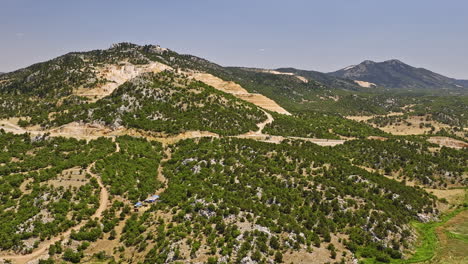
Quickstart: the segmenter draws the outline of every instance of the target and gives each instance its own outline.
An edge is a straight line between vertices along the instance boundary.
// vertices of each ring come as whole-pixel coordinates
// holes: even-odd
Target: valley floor
[[[436,232],[438,237],[439,243],[434,258],[430,263],[437,264],[459,264],[468,263],[468,210],[464,210],[439,227],[436,228]]]

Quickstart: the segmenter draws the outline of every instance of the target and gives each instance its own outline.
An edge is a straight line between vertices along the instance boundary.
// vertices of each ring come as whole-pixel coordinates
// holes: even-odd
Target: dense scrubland
[[[453,149],[429,143],[427,139],[434,135],[449,137],[466,142],[466,94],[455,97],[445,94],[414,93],[363,88],[351,81],[309,71],[278,69],[289,74],[273,74],[260,69],[224,67],[194,56],[181,54],[155,46],[142,46],[123,42],[109,49],[67,54],[56,59],[0,76],[0,118],[19,118],[18,126],[39,131],[71,123],[98,124],[113,129],[150,132],[160,138],[190,131],[208,131],[220,137],[188,139],[168,143],[152,141],[141,133],[103,137],[87,141],[39,134],[13,134],[0,130],[0,256],[25,254],[47,247],[41,263],[73,262],[122,263],[296,263],[299,255],[305,259],[319,259],[325,263],[352,263],[356,260],[371,263],[399,263],[431,259],[438,246],[436,228],[458,212],[465,212],[467,205],[427,192],[431,190],[459,190],[467,187],[467,148]],[[155,62],[162,63],[173,69],[160,72],[147,72],[127,81],[102,98],[78,97],[76,89],[91,89],[110,82],[97,74],[103,66],[120,64],[143,65]],[[290,112],[290,116],[271,112],[189,77],[192,71],[207,72],[226,81],[235,81],[250,92],[265,94]],[[408,121],[411,116],[417,116],[428,130],[425,134],[408,136],[383,132],[384,127]],[[248,132],[291,139],[276,144],[234,137]],[[322,147],[298,138],[347,139],[344,144],[333,147]],[[161,195],[159,201],[134,209],[133,205],[157,193]],[[348,119],[348,115],[369,116],[360,122]],[[266,115],[271,115],[271,122],[258,132],[258,124],[269,120]],[[431,129],[435,121],[445,125],[444,129]],[[102,204],[106,205],[102,213],[96,214]]]

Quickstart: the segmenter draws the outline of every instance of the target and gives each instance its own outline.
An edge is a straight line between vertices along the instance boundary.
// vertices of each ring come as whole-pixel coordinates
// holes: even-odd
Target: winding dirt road
[[[258,130],[239,135],[233,137],[248,139],[278,144],[285,140],[289,139],[306,141],[314,143],[321,146],[334,146],[344,144],[346,140],[329,139],[311,138],[302,137],[286,136],[276,136],[263,133],[264,128],[269,124],[273,123],[274,119],[271,114],[264,110],[263,111],[268,118],[262,122],[257,124]]]
[[[56,236],[51,239],[40,244],[38,248],[31,253],[23,255],[12,255],[0,256],[0,264],[2,260],[3,261],[9,260],[13,261],[18,264],[27,263],[31,261],[39,258],[43,255],[46,254],[50,246],[51,245],[70,236],[72,230],[77,231],[87,223],[83,220],[81,223]],[[102,219],[103,213],[106,209],[109,203],[109,194],[107,189],[102,182],[101,178],[96,174],[92,172],[92,169],[95,165],[95,161],[86,168],[86,172],[96,179],[98,184],[100,188],[100,194],[99,205],[94,214],[89,219],[93,219],[97,218],[98,220]],[[120,147],[118,143],[116,143],[116,152],[120,152]]]
[[[344,143],[344,140],[331,142],[325,139],[320,139],[274,136],[263,133],[265,126],[272,123],[274,119],[272,115],[263,109],[267,109],[282,114],[290,115],[291,114],[281,107],[272,100],[260,94],[252,94],[248,92],[239,85],[232,82],[227,82],[211,75],[203,73],[191,73],[191,76],[196,79],[201,80],[218,89],[236,96],[243,100],[250,102],[258,106],[264,112],[267,117],[265,121],[257,124],[258,130],[249,132],[235,137],[275,143],[279,143],[285,139],[290,138],[310,141],[320,145],[334,145]],[[104,137],[112,138],[115,143],[115,136],[129,134],[127,135],[140,136],[135,131],[124,129],[113,130],[107,127],[93,124],[84,124],[75,122],[51,129],[44,130],[30,129],[20,127],[13,120],[0,120],[0,129],[16,134],[21,134],[28,133],[34,136],[48,134],[53,137],[57,136],[89,140]],[[122,83],[144,72],[158,72],[168,68],[163,65],[155,64],[139,69],[135,69],[130,67],[115,69],[105,69],[105,77],[113,81],[94,91],[81,91],[83,96],[87,96],[96,100],[112,93],[115,88]],[[165,150],[165,158],[162,159],[157,174],[158,180],[163,183],[163,187],[156,191],[156,194],[160,194],[166,190],[169,181],[163,176],[163,164],[171,159],[171,152],[167,144],[172,144],[180,140],[192,138],[209,137],[219,138],[220,136],[214,133],[203,131],[190,131],[171,137],[156,137],[140,135],[150,140],[155,140],[163,143]],[[84,221],[79,224],[51,239],[41,243],[38,248],[31,253],[24,255],[10,255],[0,256],[0,263],[10,260],[16,263],[27,263],[33,260],[36,260],[46,255],[49,247],[53,244],[70,236],[73,230],[77,231],[86,224]],[[100,177],[92,172],[95,161],[86,168],[87,173],[96,179],[101,191],[100,192],[99,206],[96,211],[91,217],[101,219],[103,211],[107,208],[109,201],[109,194]],[[116,142],[116,152],[120,152],[120,146]]]

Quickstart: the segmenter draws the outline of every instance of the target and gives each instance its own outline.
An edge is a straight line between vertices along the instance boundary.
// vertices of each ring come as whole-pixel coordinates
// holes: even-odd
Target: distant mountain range
[[[328,73],[328,75],[336,77],[345,78],[357,81],[366,82],[387,88],[416,89],[464,89],[468,88],[468,80],[459,80],[447,77],[423,68],[417,68],[394,59],[381,62],[376,62],[367,60],[357,65],[350,66],[334,72]]]
[[[191,55],[184,55],[156,45],[141,46],[130,43],[119,43],[106,50],[96,50],[85,52],[72,52],[48,61],[36,64],[12,72],[0,74],[0,117],[6,118],[17,115],[36,116],[32,124],[50,125],[48,116],[44,114],[43,108],[61,107],[54,112],[70,107],[85,109],[83,100],[89,99],[94,102],[123,90],[117,87],[138,76],[148,77],[145,73],[172,70],[176,73],[192,74],[196,73],[210,85],[219,81],[216,77],[231,84],[222,84],[229,88],[234,83],[256,96],[264,96],[272,100],[287,112],[318,111],[343,115],[374,114],[383,114],[389,111],[398,111],[403,104],[397,104],[383,96],[378,96],[391,90],[397,92],[415,91],[430,95],[468,95],[468,81],[452,79],[425,69],[413,67],[397,60],[381,62],[365,61],[358,65],[351,66],[335,72],[329,73],[291,68],[265,69],[242,67],[224,67],[208,60]],[[54,125],[62,124],[76,118],[54,119]],[[107,115],[107,123],[114,125],[122,116],[111,118]],[[101,121],[102,115],[94,118]],[[259,98],[248,97],[253,101]],[[63,105],[62,100],[69,100]],[[110,113],[117,113],[114,108]]]
[[[457,84],[465,87],[468,87],[468,80],[456,80]]]

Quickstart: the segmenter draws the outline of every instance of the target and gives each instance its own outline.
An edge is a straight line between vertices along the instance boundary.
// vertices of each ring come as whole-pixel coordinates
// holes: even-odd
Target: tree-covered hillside
[[[465,90],[465,92],[467,87],[463,87],[460,82],[455,79],[438,74],[423,68],[417,68],[404,63],[398,60],[394,59],[381,62],[376,62],[367,60],[357,65],[351,66],[345,68],[328,74],[328,75],[344,78],[369,82],[388,88],[395,89],[450,89],[454,91]]]
[[[51,126],[58,126],[78,120],[103,123],[113,127],[126,126],[124,127],[169,134],[175,134],[192,130],[208,131],[224,135],[235,135],[258,129],[256,124],[266,119],[265,114],[255,106],[225,93],[219,91],[201,82],[191,80],[182,75],[171,72],[163,72],[158,74],[149,73],[138,77],[120,86],[113,94],[94,103],[82,104],[72,108],[64,105],[57,114],[52,115],[51,119],[43,120],[41,124],[47,124]]]
[[[372,127],[363,123],[358,122],[346,119],[338,115],[328,114],[313,112],[302,112],[294,116],[289,116],[274,114],[274,121],[270,124],[266,126],[264,132],[268,134],[275,135],[312,138],[323,138],[336,139],[341,137],[351,137],[362,138],[370,136],[386,136],[387,134],[380,130]]]
[[[13,250],[17,252],[26,252],[31,251],[43,240],[53,237],[87,219],[93,214],[99,205],[99,196],[100,190],[96,180],[86,173],[86,169],[89,164],[104,157],[113,151],[115,147],[111,140],[101,139],[89,142],[70,139],[41,137],[31,138],[27,135],[14,135],[0,131],[0,250]]]
[[[451,100],[455,98],[448,90],[428,90],[415,89],[411,92],[404,90],[387,90],[379,88],[364,88],[356,85],[353,81],[313,71],[307,71],[288,68],[281,68],[276,71],[293,75],[275,74],[259,69],[232,67],[224,67],[196,56],[180,54],[171,50],[152,45],[141,46],[129,43],[119,43],[108,49],[85,52],[74,52],[43,63],[39,63],[23,69],[0,76],[0,117],[20,116],[45,119],[50,112],[64,111],[62,106],[73,106],[85,103],[87,99],[76,95],[76,89],[86,90],[101,86],[110,82],[98,74],[107,65],[119,65],[123,63],[131,65],[147,65],[154,62],[161,63],[172,68],[177,72],[182,71],[189,72],[198,71],[210,73],[226,81],[234,81],[249,91],[262,94],[272,99],[290,112],[308,112],[312,111],[344,115],[369,115],[414,110],[406,106],[413,105],[415,110],[429,108],[436,112],[442,109],[452,108]],[[452,113],[447,112],[437,118],[447,123],[466,124],[466,116],[460,116],[458,109]],[[462,100],[466,101],[466,95],[458,94]],[[439,100],[439,96],[444,96],[448,99]]]
[[[240,263],[250,260],[265,262],[271,261],[280,262],[290,252],[312,252],[326,247],[332,261],[349,261],[349,251],[354,252],[356,256],[373,257],[385,262],[391,258],[401,258],[401,251],[410,245],[407,241],[411,235],[408,223],[424,215],[431,216],[434,212],[433,199],[422,190],[409,187],[397,182],[354,166],[335,151],[308,143],[292,142],[278,145],[237,139],[221,140],[202,139],[198,142],[188,140],[176,145],[172,158],[163,170],[169,181],[168,189],[162,194],[161,201],[138,219],[131,220],[145,232],[123,242],[128,246],[141,250],[141,245],[153,244],[146,256],[145,263],[161,263],[196,259],[200,254],[210,256],[215,261]],[[335,252],[339,245],[345,245],[346,251]],[[170,211],[172,218],[159,217]],[[143,244],[144,238],[153,237]]]
[[[273,70],[221,66],[198,57],[180,54],[157,46],[120,43],[108,49],[72,53],[16,71],[0,75],[0,263],[24,263],[35,261],[41,264],[58,263],[315,263],[403,263],[412,255],[420,256],[421,247],[429,256],[436,248],[434,222],[445,218],[445,213],[467,210],[462,196],[468,185],[468,153],[466,148],[467,96],[441,93],[362,88],[353,81],[317,72],[285,68]],[[423,133],[410,136],[394,133],[395,125],[407,124],[411,116]],[[262,109],[270,99],[288,111],[283,114]]]

